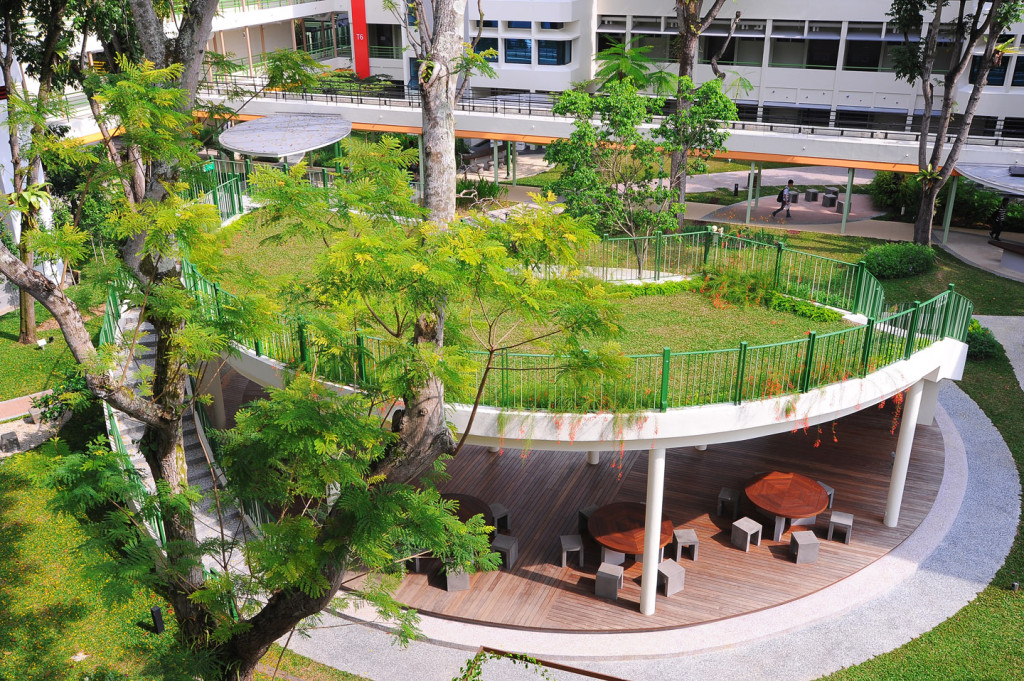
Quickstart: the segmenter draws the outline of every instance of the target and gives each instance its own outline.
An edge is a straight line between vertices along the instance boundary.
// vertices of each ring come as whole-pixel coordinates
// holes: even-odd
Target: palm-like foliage
[[[647,55],[653,46],[639,46],[636,39],[627,43],[617,43],[597,53],[596,58],[599,66],[595,76],[599,83],[599,89],[603,90],[611,82],[618,82],[630,79],[642,90],[650,88],[658,95],[666,95],[675,91],[677,77],[664,69],[657,68],[657,63]]]

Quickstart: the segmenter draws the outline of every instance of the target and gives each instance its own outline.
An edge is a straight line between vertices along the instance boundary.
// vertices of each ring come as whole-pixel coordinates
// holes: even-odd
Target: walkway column
[[[749,225],[751,214],[751,203],[753,195],[753,186],[755,183],[755,174],[756,162],[752,161],[750,167],[750,172],[748,178],[748,188],[747,205],[745,223]]]
[[[841,234],[845,234],[848,216],[850,211],[852,200],[852,193],[855,169],[851,167],[848,171],[848,179],[846,191],[841,227]]]
[[[517,171],[518,153],[517,144],[513,142],[511,151],[512,159],[512,185],[515,186],[517,185]]]
[[[907,393],[903,408],[902,421],[895,454],[885,515],[883,523],[888,527],[897,527],[912,446],[920,409],[923,390],[923,379],[913,385]]]
[[[499,157],[498,140],[492,140],[493,156],[493,165],[494,183],[497,184],[499,180]]]
[[[646,516],[644,540],[644,557],[642,572],[640,610],[643,615],[654,615],[657,592],[657,581],[659,562],[658,557],[660,550],[660,536],[663,508],[666,449],[649,449],[647,480]]]
[[[947,242],[953,209],[957,190],[959,175],[953,175],[952,182],[947,200],[947,204],[945,209],[943,223],[943,236],[942,243],[944,246]]]
[[[757,169],[756,182],[757,192],[754,198],[754,207],[757,208],[759,204],[759,200],[761,192],[762,184],[762,177],[763,165],[761,162],[757,162]]]
[[[587,454],[587,460],[588,464],[593,465],[597,465],[600,461],[600,451],[589,451]]]

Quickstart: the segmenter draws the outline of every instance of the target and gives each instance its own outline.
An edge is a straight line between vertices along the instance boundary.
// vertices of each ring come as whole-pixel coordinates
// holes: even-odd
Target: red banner
[[[367,27],[365,5],[365,0],[351,0],[351,23],[354,71],[357,77],[364,78],[370,76]]]

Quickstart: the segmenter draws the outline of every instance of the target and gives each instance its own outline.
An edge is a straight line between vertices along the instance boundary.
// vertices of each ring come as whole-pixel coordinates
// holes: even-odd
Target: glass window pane
[[[571,41],[538,40],[538,60],[540,65],[563,65],[568,64],[571,60]]]
[[[475,49],[475,53],[481,53],[489,49],[495,50],[495,54],[492,56],[485,57],[486,61],[493,62],[498,61],[497,51],[499,46],[497,38],[490,37],[492,38],[482,37],[477,43]]]
[[[507,38],[505,41],[505,62],[513,64],[532,64],[532,41],[529,39],[517,39]]]

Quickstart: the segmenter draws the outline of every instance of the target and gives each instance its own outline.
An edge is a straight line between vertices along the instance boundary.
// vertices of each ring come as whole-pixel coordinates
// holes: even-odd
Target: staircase
[[[196,532],[200,541],[223,540],[221,553],[204,556],[203,563],[207,570],[216,571],[230,570],[246,572],[246,567],[238,547],[245,539],[246,526],[244,516],[238,508],[222,497],[218,509],[218,496],[214,491],[222,489],[225,481],[223,474],[213,461],[212,452],[192,409],[183,414],[182,423],[188,484],[203,493],[203,498],[194,508]],[[131,462],[139,473],[146,487],[151,493],[155,493],[155,483],[148,465],[137,446],[145,430],[144,424],[115,410],[115,417]],[[157,341],[150,324],[144,323],[139,328],[140,337],[126,375],[129,385],[138,386],[138,369],[142,366],[154,367]],[[134,334],[139,320],[139,311],[133,308],[122,315],[119,325],[120,335],[127,336]]]

